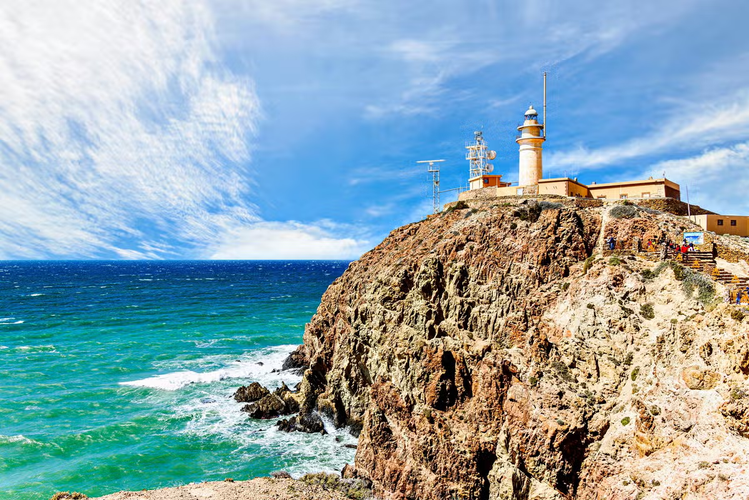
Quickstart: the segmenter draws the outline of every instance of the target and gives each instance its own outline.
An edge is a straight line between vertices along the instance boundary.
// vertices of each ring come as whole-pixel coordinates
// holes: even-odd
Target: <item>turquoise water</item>
[[[347,431],[330,428],[327,436],[277,432],[272,421],[253,421],[239,411],[241,406],[230,397],[237,387],[255,380],[273,389],[283,381],[292,387],[301,377],[289,372],[277,372],[284,358],[302,339],[304,325],[311,318],[326,287],[347,268],[346,262],[0,262],[0,499],[47,499],[56,491],[76,490],[93,497],[121,490],[149,489],[206,480],[245,479],[283,469],[297,475],[310,471],[337,470],[353,460],[354,450],[343,445],[357,442]]]

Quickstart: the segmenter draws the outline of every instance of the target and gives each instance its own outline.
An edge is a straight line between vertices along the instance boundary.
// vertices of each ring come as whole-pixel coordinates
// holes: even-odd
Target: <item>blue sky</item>
[[[517,181],[516,127],[529,103],[541,108],[542,71],[549,72],[548,111],[549,135],[544,154],[545,176],[577,176],[582,182],[624,180],[663,174],[689,189],[690,201],[723,213],[749,214],[749,3],[739,0],[618,1],[457,1],[289,0],[124,2],[105,0],[86,5],[74,0],[7,1],[0,11],[0,258],[355,258],[400,225],[423,218],[431,209],[428,178],[417,160],[442,158],[442,184],[445,189],[466,184],[468,169],[463,146],[478,129],[499,154],[494,171]]]

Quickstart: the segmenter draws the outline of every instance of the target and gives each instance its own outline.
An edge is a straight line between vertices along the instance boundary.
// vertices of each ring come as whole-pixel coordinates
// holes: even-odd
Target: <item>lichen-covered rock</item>
[[[356,262],[328,288],[315,315],[305,329],[304,348],[309,360],[298,394],[301,412],[329,414],[337,425],[348,425],[361,434],[355,464],[346,473],[372,480],[377,493],[387,499],[464,499],[743,498],[749,489],[749,440],[737,432],[743,409],[725,405],[731,387],[747,383],[749,344],[745,328],[731,317],[731,306],[701,300],[697,293],[689,294],[670,266],[656,272],[656,263],[629,254],[605,260],[596,254],[607,234],[615,234],[629,241],[646,234],[678,240],[680,230],[692,228],[690,221],[641,209],[630,218],[610,219],[607,206],[579,205],[573,200],[552,200],[559,205],[475,200],[460,208],[393,231],[387,239]],[[686,377],[700,390],[691,390],[682,376],[685,367],[703,367]]]
[[[254,382],[249,385],[241,387],[235,392],[233,396],[236,401],[242,403],[248,403],[257,401],[270,393],[268,390],[257,382]]]

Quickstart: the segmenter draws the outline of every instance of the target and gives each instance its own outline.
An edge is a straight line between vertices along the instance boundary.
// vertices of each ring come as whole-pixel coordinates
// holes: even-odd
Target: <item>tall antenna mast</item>
[[[432,189],[433,209],[433,213],[439,213],[440,209],[440,194],[439,185],[440,181],[439,177],[440,173],[439,164],[435,168],[434,164],[436,163],[445,162],[443,158],[438,160],[429,160],[417,161],[418,164],[429,163],[428,172],[432,174]]]
[[[544,134],[545,139],[547,135],[546,118],[546,112],[547,102],[546,98],[547,80],[547,74],[548,73],[544,72],[543,77],[543,120],[544,128],[543,126]]]

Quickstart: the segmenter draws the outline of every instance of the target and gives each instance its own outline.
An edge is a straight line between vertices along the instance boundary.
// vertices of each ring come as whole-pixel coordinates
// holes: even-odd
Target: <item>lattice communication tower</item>
[[[441,208],[440,203],[440,194],[441,192],[439,188],[440,181],[439,177],[440,173],[439,165],[435,166],[435,163],[445,162],[443,158],[438,160],[429,160],[417,161],[418,164],[428,163],[428,172],[432,174],[432,189],[433,209],[433,213],[439,213]]]
[[[489,161],[495,159],[497,155],[496,151],[489,150],[483,137],[483,131],[476,131],[474,134],[475,138],[473,142],[466,145],[467,152],[465,158],[469,161],[470,175],[470,179],[489,174],[493,171],[493,166]]]

